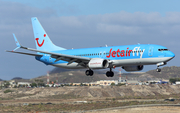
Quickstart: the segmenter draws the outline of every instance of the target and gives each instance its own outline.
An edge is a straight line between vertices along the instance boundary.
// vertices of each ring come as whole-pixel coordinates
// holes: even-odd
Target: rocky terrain
[[[51,88],[9,88],[0,90],[0,112],[4,112],[8,111],[15,112],[29,112],[42,111],[44,112],[49,111],[53,112],[68,111],[68,112],[73,111],[73,112],[77,111],[86,110],[87,112],[90,110],[94,110],[108,108],[114,108],[108,112],[114,112],[115,109],[118,113],[119,110],[113,107],[129,106],[133,105],[160,104],[160,105],[171,104],[179,105],[180,101],[180,85],[165,85],[156,84],[152,85],[131,85],[125,86],[127,85],[119,86],[70,86],[54,88],[50,87]],[[105,110],[101,112],[105,112]]]
[[[84,110],[87,112],[92,112],[91,110],[96,110],[94,112],[103,112],[101,113],[110,112],[122,112],[120,111],[136,113],[140,111],[138,110],[149,113],[152,111],[149,106],[148,108],[143,107],[144,110],[142,110],[142,107],[118,110],[122,108],[113,108],[118,107],[137,105],[145,105],[152,104],[156,105],[158,104],[163,105],[167,105],[174,104],[180,106],[180,85],[173,85],[153,84],[150,85],[138,85],[106,86],[69,86],[61,87],[53,88],[55,87],[35,88],[6,88],[0,90],[0,112],[4,112],[8,111],[15,112],[27,112],[44,111],[42,112],[49,111],[53,112],[56,111],[79,111]],[[84,70],[72,71],[68,71],[64,70],[63,72],[57,73],[50,73],[49,77],[51,81],[55,81],[57,77],[59,83],[92,82],[92,81],[112,79],[117,80],[118,78],[118,72],[116,72],[114,77],[108,79],[103,72],[97,72],[95,76],[91,77],[84,76]],[[126,79],[126,75],[128,78],[128,80],[143,80],[141,81],[160,79],[164,74],[164,78],[179,77],[179,72],[178,74],[179,67],[166,67],[161,70],[165,69],[166,73],[162,72],[157,74],[153,70],[145,73],[126,73],[122,74],[122,78]],[[169,109],[174,109],[167,112],[172,112],[172,111],[177,113],[180,111],[172,105],[172,107],[150,107],[155,110],[152,112],[156,113],[159,113],[159,110],[166,112]],[[38,79],[46,81],[46,76],[41,76],[31,80],[32,82],[36,79]],[[111,108],[113,109],[107,110],[103,108]],[[101,111],[96,111],[99,109],[104,109]]]
[[[142,85],[116,86],[105,86],[107,87],[99,86],[73,86],[54,88],[16,88],[6,89],[0,90],[0,99],[2,100],[6,100],[6,99],[10,100],[33,99],[60,99],[67,98],[71,99],[78,98],[84,99],[89,98],[109,98],[107,97],[116,98],[121,98],[127,97],[131,98],[136,97],[144,97],[152,96],[167,95],[180,94],[180,86],[178,85],[160,85],[154,84],[156,85],[148,85],[150,86]],[[7,93],[5,93],[3,92],[7,90],[11,90]]]
[[[58,78],[58,82],[61,83],[78,83],[89,82],[93,82],[101,80],[118,80],[119,78],[119,73],[117,70],[113,70],[115,75],[113,76],[115,77],[106,77],[105,72],[107,71],[106,69],[98,70],[94,70],[94,76],[87,76],[85,75],[85,71],[84,69],[78,70],[74,70],[58,68],[54,68],[53,70],[49,72],[49,77],[50,81],[56,81]],[[123,73],[121,75],[122,79],[124,79],[128,78],[128,80],[146,81],[153,80],[158,80],[165,79],[167,80],[171,78],[180,78],[180,67],[174,66],[170,66],[172,67],[164,67],[162,68],[162,72],[158,73],[157,74],[156,70],[152,70],[145,72],[141,72]],[[30,79],[23,79],[19,77],[16,77],[11,80],[16,80],[16,82],[21,81],[25,82],[29,82],[31,83],[38,79],[44,81],[45,84],[47,80],[47,75],[43,75],[38,77]],[[1,78],[0,80],[1,82]]]
[[[105,72],[107,71],[106,69],[98,70],[93,70],[95,71],[93,76],[86,76],[85,74],[85,70],[81,69],[82,70],[73,70],[57,68],[54,68],[50,73],[49,75],[50,81],[56,81],[58,78],[58,82],[61,83],[78,83],[89,82],[93,82],[101,80],[118,80],[119,74],[120,73],[116,70],[113,70],[115,74],[114,77],[106,77]],[[167,79],[167,80],[171,78],[180,78],[180,67],[174,66],[170,66],[172,67],[163,67],[161,72],[159,73],[155,71],[157,70],[151,70],[147,72],[141,72],[123,73],[121,74],[122,78],[122,79],[126,79],[127,76],[128,80],[136,80],[141,81],[156,80]],[[44,81],[45,83],[47,80],[47,76],[45,75],[34,78],[32,78],[31,81],[35,80],[36,79],[40,79]]]
[[[167,79],[172,78],[180,78],[180,67],[174,66],[170,66],[172,67],[163,67],[160,73],[157,73],[156,70],[151,70],[146,72],[146,73],[154,76],[154,77]]]

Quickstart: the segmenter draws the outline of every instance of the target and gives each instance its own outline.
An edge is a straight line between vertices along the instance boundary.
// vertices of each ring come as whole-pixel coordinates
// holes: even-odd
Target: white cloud
[[[135,26],[127,26],[119,25],[115,25],[109,24],[111,25],[107,24],[97,24],[97,32],[102,33],[118,34],[120,35],[121,34],[127,34],[132,35],[139,34],[139,33],[141,29],[139,27]]]
[[[103,33],[103,34],[114,35],[141,35],[154,34],[158,33],[158,35],[170,35],[175,32],[178,33],[176,27],[177,29],[180,25],[180,21],[177,20],[180,19],[180,14],[175,12],[170,12],[164,17],[163,17],[158,13],[157,12],[148,14],[140,12],[133,13],[123,12],[125,11],[117,13],[100,15],[80,16],[74,17],[76,16],[59,17],[47,18],[44,20],[48,21],[48,26],[57,26],[55,27],[59,29],[58,33],[60,31],[66,32],[66,33],[71,31],[71,34],[76,34],[79,32],[81,33],[85,35],[86,33],[91,32],[91,33],[99,35]]]

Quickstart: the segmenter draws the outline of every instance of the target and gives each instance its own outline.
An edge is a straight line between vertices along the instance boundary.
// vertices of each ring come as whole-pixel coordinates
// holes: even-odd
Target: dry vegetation
[[[180,103],[180,86],[176,85],[177,86],[171,85],[152,85],[148,86],[142,85],[130,85],[128,86],[109,86],[105,87],[99,86],[90,86],[92,87],[84,86],[74,86],[54,88],[18,88],[6,89],[0,90],[0,112],[6,112],[4,111],[13,112],[24,112],[45,111],[57,112],[64,111],[76,111],[100,109],[107,108],[123,106],[139,105],[146,104],[175,104]],[[164,101],[169,98],[176,99],[172,101]],[[10,90],[9,91],[5,93],[6,90]]]
[[[57,112],[64,111],[68,112],[77,111],[83,111],[94,110],[106,108],[118,107],[125,106],[139,105],[146,104],[172,104],[180,102],[180,101],[173,102],[169,101],[155,101],[143,102],[135,101],[119,102],[114,100],[112,101],[101,101],[85,103],[75,104],[69,104],[65,103],[61,104],[56,104],[46,105],[42,104],[34,105],[30,104],[26,106],[20,106],[22,107],[16,106],[5,106],[1,107],[0,112],[8,111],[11,112],[29,112],[42,111],[46,111]]]

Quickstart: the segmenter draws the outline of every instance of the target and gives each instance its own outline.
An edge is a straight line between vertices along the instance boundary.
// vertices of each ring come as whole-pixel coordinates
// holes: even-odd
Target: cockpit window
[[[167,49],[158,49],[158,51],[170,51]]]

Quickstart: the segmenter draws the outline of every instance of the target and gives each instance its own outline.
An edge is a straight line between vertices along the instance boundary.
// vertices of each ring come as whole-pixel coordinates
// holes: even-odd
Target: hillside
[[[48,73],[52,74],[57,73],[67,72],[74,71],[74,72],[79,71],[84,71],[85,73],[86,69],[71,69],[57,68],[58,67],[55,68]],[[107,70],[108,71],[110,69],[101,69],[99,70],[95,70],[94,69],[95,73],[101,74],[105,74]],[[116,73],[117,73],[116,69],[115,72]]]
[[[176,86],[172,85],[159,85],[155,84],[153,85],[148,85],[150,86],[142,85],[131,85],[125,86],[127,85],[119,86],[109,86],[105,87],[99,86],[94,86],[90,87],[86,86],[81,86],[71,87],[73,86],[68,87],[50,88],[11,88],[12,92],[13,93],[4,93],[5,89],[0,90],[0,96],[2,99],[3,101],[6,97],[7,98],[18,100],[31,99],[41,99],[42,101],[42,98],[47,99],[63,99],[67,102],[67,98],[73,99],[71,98],[77,97],[89,99],[95,99],[95,98],[99,99],[99,98],[103,99],[103,98],[107,100],[106,98],[108,97],[119,98],[132,98],[136,97],[143,98],[150,98],[154,99],[158,97],[162,98],[164,94],[164,96],[172,95],[172,96],[177,94],[176,98],[179,98],[180,90],[180,88],[177,84]]]
[[[103,87],[105,86],[70,86],[54,88],[47,87],[43,88],[7,88],[0,90],[0,113],[9,112],[21,113],[22,112],[33,113],[38,112],[45,113],[49,112],[56,113],[54,112],[61,113],[94,113],[94,111],[102,111],[103,108],[105,111],[100,113],[120,113],[120,112],[114,109],[124,110],[125,108],[130,109],[136,107],[141,107],[138,105],[144,105],[144,107],[140,109],[136,112],[132,112],[135,113],[142,113],[143,108],[156,103],[159,109],[159,105],[167,105],[169,106],[173,104],[173,106],[179,109],[180,97],[180,87],[177,85],[170,85],[154,84],[152,85],[137,85],[109,86]],[[159,110],[150,108],[148,113],[153,113],[151,112],[158,113],[164,109],[164,107]],[[169,108],[169,110],[161,113],[171,113],[168,111],[172,111],[174,113],[174,108]],[[112,109],[114,112],[108,112],[108,108]],[[90,112],[86,112],[87,109]],[[132,113],[128,111],[127,113]],[[143,112],[144,113],[148,112]],[[175,112],[178,113],[180,112]]]
[[[156,70],[151,70],[146,72],[146,73],[158,78],[162,78],[166,79],[173,78],[180,78],[180,67],[174,66],[170,66],[172,67],[163,67],[161,71],[162,72],[157,73]]]
[[[20,80],[24,78],[19,77],[15,77],[10,80]]]
[[[95,76],[86,76],[84,71],[83,71],[77,70],[79,71],[66,71],[58,73],[51,73],[49,77],[50,81],[56,81],[58,78],[58,82],[61,83],[78,83],[87,82],[91,82],[101,80],[111,80],[109,79],[113,80],[118,78],[116,77],[109,78],[104,74],[96,73]],[[41,76],[33,79],[40,79],[44,81],[48,80],[47,79],[47,76],[46,75],[42,76]]]
[[[100,80],[118,80],[119,78],[119,76],[118,72],[115,71],[115,76],[111,78],[112,77],[106,77],[105,73],[107,71],[105,70],[95,70],[94,75],[92,76],[87,76],[85,75],[85,71],[84,69],[80,70],[71,70],[58,68],[54,68],[50,73],[50,78],[49,76],[50,81],[56,81],[58,78],[58,82],[61,83],[73,83],[92,82]],[[122,79],[134,80],[143,81],[154,80],[167,79],[176,77],[180,77],[180,67],[173,66],[171,67],[163,67],[161,72],[156,72],[156,70],[152,70],[147,72],[142,72],[124,73],[122,75]],[[44,81],[45,83],[47,80],[47,76],[45,75],[35,78],[31,79],[33,80],[36,79],[40,79]]]

